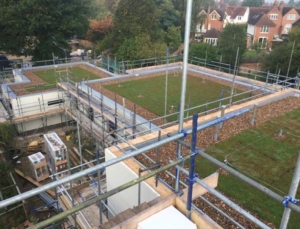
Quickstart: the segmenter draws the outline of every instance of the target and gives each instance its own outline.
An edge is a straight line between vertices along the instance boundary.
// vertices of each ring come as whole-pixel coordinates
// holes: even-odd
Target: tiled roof
[[[226,11],[229,16],[230,14],[230,18],[232,19],[234,19],[238,16],[244,16],[245,13],[247,9],[247,7],[241,7],[231,6],[227,8]]]
[[[284,7],[282,11],[282,16],[283,16],[288,13],[292,8],[293,10],[293,7]]]
[[[272,22],[266,14],[273,8],[267,7],[251,7],[250,10],[248,21],[249,24],[254,25],[260,25],[268,26],[272,27],[275,26],[274,22]]]
[[[219,30],[215,28],[212,29],[207,31],[204,35],[205,38],[218,38],[220,34],[220,30]]]

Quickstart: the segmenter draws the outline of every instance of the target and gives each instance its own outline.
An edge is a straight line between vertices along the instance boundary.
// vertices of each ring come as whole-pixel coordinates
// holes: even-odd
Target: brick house
[[[222,31],[223,27],[224,11],[221,9],[217,9],[211,10],[209,6],[207,9],[200,10],[199,17],[200,18],[198,24],[196,25],[195,38],[196,40],[201,41],[203,40],[203,35],[207,32],[212,29],[215,29],[219,31]]]
[[[290,7],[284,7],[282,10],[282,17],[281,28],[282,26],[281,34],[282,36],[286,36],[291,29],[293,24],[300,18],[299,14],[300,10],[300,9],[298,9]]]
[[[300,9],[295,8],[291,7],[284,7],[284,2],[282,1],[278,4],[278,0],[275,0],[273,5],[269,6],[257,7],[251,7],[249,15],[247,31],[247,47],[251,48],[253,44],[257,43],[261,43],[263,48],[264,47],[271,49],[275,43],[282,42],[282,38],[286,36],[292,27],[295,22],[300,18]]]

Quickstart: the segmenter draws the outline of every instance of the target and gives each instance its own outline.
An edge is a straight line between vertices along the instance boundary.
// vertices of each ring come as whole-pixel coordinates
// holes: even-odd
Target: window
[[[273,20],[277,20],[278,18],[278,14],[270,14],[270,19]]]
[[[237,20],[242,20],[242,18],[243,17],[239,16],[238,15]]]
[[[288,20],[296,20],[296,15],[294,14],[288,14],[287,19]]]
[[[258,40],[259,45],[260,43],[260,48],[266,48],[267,44],[267,38],[265,37],[260,37]]]
[[[217,38],[206,38],[205,42],[213,46],[216,46],[217,44]]]
[[[292,27],[292,25],[290,24],[286,24],[284,28],[284,32],[282,33],[287,34],[288,34]]]
[[[216,20],[216,14],[212,14],[211,17],[212,20]]]
[[[262,26],[260,30],[261,33],[268,33],[269,31],[269,27],[267,26]]]

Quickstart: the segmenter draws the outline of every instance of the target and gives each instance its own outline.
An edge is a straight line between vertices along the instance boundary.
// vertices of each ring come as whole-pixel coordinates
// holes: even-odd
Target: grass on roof
[[[60,77],[66,77],[67,73],[66,68],[59,68],[61,69],[56,69],[56,73],[54,69],[50,69],[38,71],[33,72],[47,83],[41,84],[36,87],[34,86],[26,87],[26,90],[31,92],[43,90],[47,89],[51,89],[56,87],[56,82],[60,80]],[[72,68],[68,68],[68,75],[70,80],[74,82],[79,82],[81,81],[98,79],[101,78],[97,75],[89,71],[79,67],[70,67]]]
[[[158,116],[164,116],[165,102],[165,83],[166,79],[165,76],[158,76],[138,80],[134,80],[103,86],[106,88],[145,108]],[[190,111],[189,115],[196,112],[203,112],[220,106],[220,102],[215,102],[207,106],[203,104],[215,101],[220,99],[222,90],[223,92],[223,98],[230,97],[230,87],[205,79],[193,76],[188,76],[186,91],[186,108],[201,105],[203,106],[195,110]],[[177,112],[180,99],[181,89],[181,76],[174,76],[173,73],[168,76],[167,110],[167,114],[170,114],[172,111]],[[233,102],[250,96],[250,92],[246,94],[234,97]],[[228,98],[221,103],[224,105],[230,103]],[[168,119],[169,121],[177,119],[177,114],[176,117],[172,117]],[[242,91],[236,89],[236,93],[241,93]]]
[[[253,178],[282,196],[288,195],[289,190],[300,146],[300,108],[285,115],[269,121],[254,128],[243,132],[225,141],[211,146],[205,151],[210,155],[222,161],[226,158],[232,167]],[[284,208],[282,204],[266,196],[266,195],[236,178],[230,175],[221,175],[217,189],[225,193],[236,200],[239,204],[256,213],[262,218],[279,226]],[[196,169],[202,178],[217,170],[217,167],[199,157],[196,162]],[[288,228],[299,228],[299,214],[292,214]],[[298,187],[297,198],[300,199],[300,190]],[[281,138],[279,135],[281,129],[283,131]]]

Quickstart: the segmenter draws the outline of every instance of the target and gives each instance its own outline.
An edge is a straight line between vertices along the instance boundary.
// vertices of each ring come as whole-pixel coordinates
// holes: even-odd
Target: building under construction
[[[219,142],[225,131],[235,134],[258,124],[258,117],[267,105],[286,99],[299,99],[300,93],[286,77],[269,73],[258,79],[263,74],[249,73],[248,68],[243,71],[254,75],[247,78],[239,76],[243,69],[226,72],[222,64],[208,68],[207,63],[187,59],[187,54],[181,62],[176,62],[126,70],[127,74],[117,75],[86,62],[67,63],[17,69],[1,84],[1,122],[10,122],[15,125],[19,134],[25,138],[30,138],[38,133],[43,133],[44,147],[51,181],[31,190],[1,201],[0,208],[4,208],[37,195],[56,210],[57,214],[31,226],[31,228],[53,228],[58,225],[62,228],[137,228],[142,229],[157,228],[221,228],[218,217],[209,216],[206,210],[195,205],[196,200],[209,192],[235,211],[254,227],[271,228],[268,224],[242,208],[214,188],[218,185],[219,173],[215,172],[206,177],[197,177],[195,173],[195,159],[198,155],[222,169],[239,178],[279,202],[284,202],[285,211],[282,218],[281,228],[286,228],[289,219],[290,209],[300,214],[300,207],[296,205],[295,194],[289,192],[288,199],[207,154],[198,141],[204,139],[208,142]],[[175,77],[182,76],[181,96],[178,109],[165,106],[170,111],[159,117],[148,116],[143,108],[114,93],[110,93],[104,88],[106,84],[166,75],[166,81],[168,74]],[[187,74],[198,76],[203,80],[213,80],[230,85],[230,96],[226,98],[222,96],[216,101],[209,101],[196,107],[205,107],[204,111],[193,115],[195,107],[186,106],[185,102]],[[77,149],[69,149],[59,136],[54,131],[58,128],[64,128],[69,131],[75,128]],[[56,81],[55,87],[41,87],[41,83],[35,76],[33,71],[45,71],[52,68]],[[43,153],[30,156],[32,170],[36,180],[45,172],[38,164],[44,161]],[[98,75],[99,79],[75,80],[72,69],[79,66]],[[204,199],[208,204],[237,228],[251,228],[242,224],[215,205]],[[82,145],[87,139],[94,143],[93,158],[88,161],[84,156]],[[299,159],[295,171],[294,181],[299,181],[300,165]],[[210,103],[218,104],[216,108],[208,109]],[[272,116],[276,111],[270,108],[267,115]],[[174,121],[167,121],[169,117],[176,117]],[[239,93],[234,90],[239,87],[243,89]],[[72,166],[72,161],[77,161],[77,166]],[[82,132],[86,138],[83,142]]]

